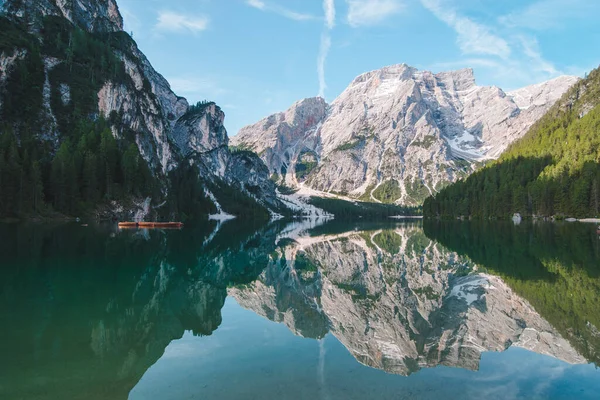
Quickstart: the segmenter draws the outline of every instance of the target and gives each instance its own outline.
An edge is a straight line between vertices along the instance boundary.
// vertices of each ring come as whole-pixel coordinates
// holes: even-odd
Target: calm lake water
[[[576,224],[430,223],[345,224],[340,222],[275,224],[256,226],[235,222],[188,227],[180,231],[119,231],[112,226],[48,225],[0,225],[0,399],[289,399],[598,399],[600,386],[600,272],[600,240],[594,226]]]

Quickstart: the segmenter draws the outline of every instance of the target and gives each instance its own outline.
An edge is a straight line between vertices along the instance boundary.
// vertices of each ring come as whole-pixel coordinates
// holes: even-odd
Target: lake
[[[352,223],[317,221],[279,222],[264,226],[232,221],[221,224],[214,222],[173,231],[119,230],[111,225],[0,224],[0,399],[440,399],[597,399],[600,388],[600,266],[600,240],[594,226],[584,224],[439,222]]]

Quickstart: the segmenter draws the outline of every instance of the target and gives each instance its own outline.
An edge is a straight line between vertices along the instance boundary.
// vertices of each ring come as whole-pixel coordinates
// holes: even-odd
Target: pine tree
[[[138,149],[136,145],[132,143],[128,148],[123,154],[121,165],[122,167],[123,180],[125,193],[131,193],[135,187],[141,183],[140,181],[141,177],[139,173],[140,167],[140,158]]]
[[[32,189],[32,199],[33,211],[39,213],[43,211],[44,201],[44,191],[42,175],[40,165],[38,161],[34,161],[31,167],[30,178],[31,185]]]
[[[90,152],[85,155],[83,166],[83,191],[84,199],[88,202],[93,204],[97,202],[99,198],[98,180],[98,176],[97,172],[98,168],[98,158],[92,153]]]
[[[100,154],[103,164],[104,174],[103,178],[104,186],[104,193],[106,197],[112,199],[115,182],[115,176],[117,169],[118,151],[116,141],[112,133],[109,129],[104,129],[101,134]]]

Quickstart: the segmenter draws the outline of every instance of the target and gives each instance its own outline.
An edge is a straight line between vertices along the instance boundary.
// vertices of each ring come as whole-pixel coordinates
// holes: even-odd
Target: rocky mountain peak
[[[556,101],[556,91],[565,92],[578,81],[578,78],[571,76],[560,76],[551,80],[509,92],[506,94],[522,109],[527,109],[533,106],[541,106],[549,102]]]
[[[48,16],[55,16],[64,17],[82,29],[89,32],[117,32],[123,30],[123,19],[115,0],[79,0],[75,1],[69,0],[4,0],[0,2],[0,11],[7,14],[9,17],[20,19],[27,18],[29,22],[34,28],[38,26],[37,20],[41,17]]]
[[[455,90],[459,91],[463,90],[467,90],[475,86],[476,86],[476,82],[474,73],[473,69],[469,68],[459,70],[439,73],[434,76],[445,85],[451,87]]]
[[[411,79],[417,69],[411,67],[406,64],[397,64],[395,65],[387,66],[378,70],[371,71],[360,75],[350,84],[350,88],[373,80],[383,81],[384,80],[390,80],[403,81]]]
[[[403,203],[416,205],[448,184],[469,174],[486,160],[497,158],[513,141],[519,139],[578,79],[574,77],[563,77],[508,93],[497,87],[477,86],[473,69],[435,73],[418,70],[405,64],[397,64],[359,75],[328,107],[322,100],[304,100],[295,104],[286,112],[273,115],[256,124],[242,129],[233,141],[236,145],[248,148],[258,153],[270,169],[288,184],[304,184],[316,190],[339,193],[365,200]]]
[[[326,112],[328,106],[325,100],[321,97],[316,97],[312,98],[307,98],[297,102],[285,112],[282,116],[287,122],[294,125],[303,124],[307,126],[313,125],[315,120],[320,120]]]

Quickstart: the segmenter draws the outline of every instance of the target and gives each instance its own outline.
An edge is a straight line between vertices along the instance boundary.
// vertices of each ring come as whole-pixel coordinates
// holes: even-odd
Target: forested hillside
[[[122,31],[122,21],[117,9],[110,9],[108,3],[91,0],[59,5],[56,1],[13,0],[0,3],[0,218],[36,218],[74,216],[104,218],[146,218],[158,220],[181,220],[200,219],[218,211],[217,201],[227,213],[249,218],[269,219],[268,207],[286,213],[275,198],[275,186],[268,179],[268,172],[257,157],[236,157],[227,151],[227,137],[222,110],[213,102],[202,102],[194,106],[172,92],[167,81],[153,69],[130,35]],[[110,14],[110,18],[101,16],[102,12]]]
[[[111,131],[109,123],[97,114],[97,91],[107,79],[130,84],[123,62],[113,55],[114,50],[127,35],[121,32],[102,38],[79,29],[65,19],[54,17],[44,17],[41,33],[41,41],[27,31],[26,27],[0,16],[0,53],[14,53],[19,61],[7,72],[7,80],[0,93],[0,184],[2,191],[0,198],[0,216],[44,215],[53,212],[76,215],[87,212],[102,202],[118,201],[122,202],[148,196],[159,197],[161,193],[160,182],[151,172],[139,152],[133,133],[117,140]],[[67,61],[56,66],[49,77],[51,83],[56,82],[49,94],[44,93],[44,56]],[[44,112],[44,96],[49,96],[52,108],[60,133],[57,138],[47,127],[49,118]],[[182,211],[192,214],[192,207],[186,204],[181,211],[173,200],[164,210],[166,214]],[[204,200],[204,212],[209,212],[212,205],[203,198],[203,192],[199,191],[197,200]],[[69,93],[59,91],[61,84],[69,84]],[[24,56],[19,58],[19,49],[25,49]],[[47,132],[40,135],[40,127]],[[54,151],[57,141],[61,144]]]
[[[518,212],[524,215],[589,217],[598,216],[600,211],[600,71],[596,69],[573,87],[551,109],[523,138],[510,146],[500,159],[469,177],[447,188],[434,197],[427,199],[424,205],[424,216],[446,218],[462,216],[471,216],[477,218],[502,218]]]

